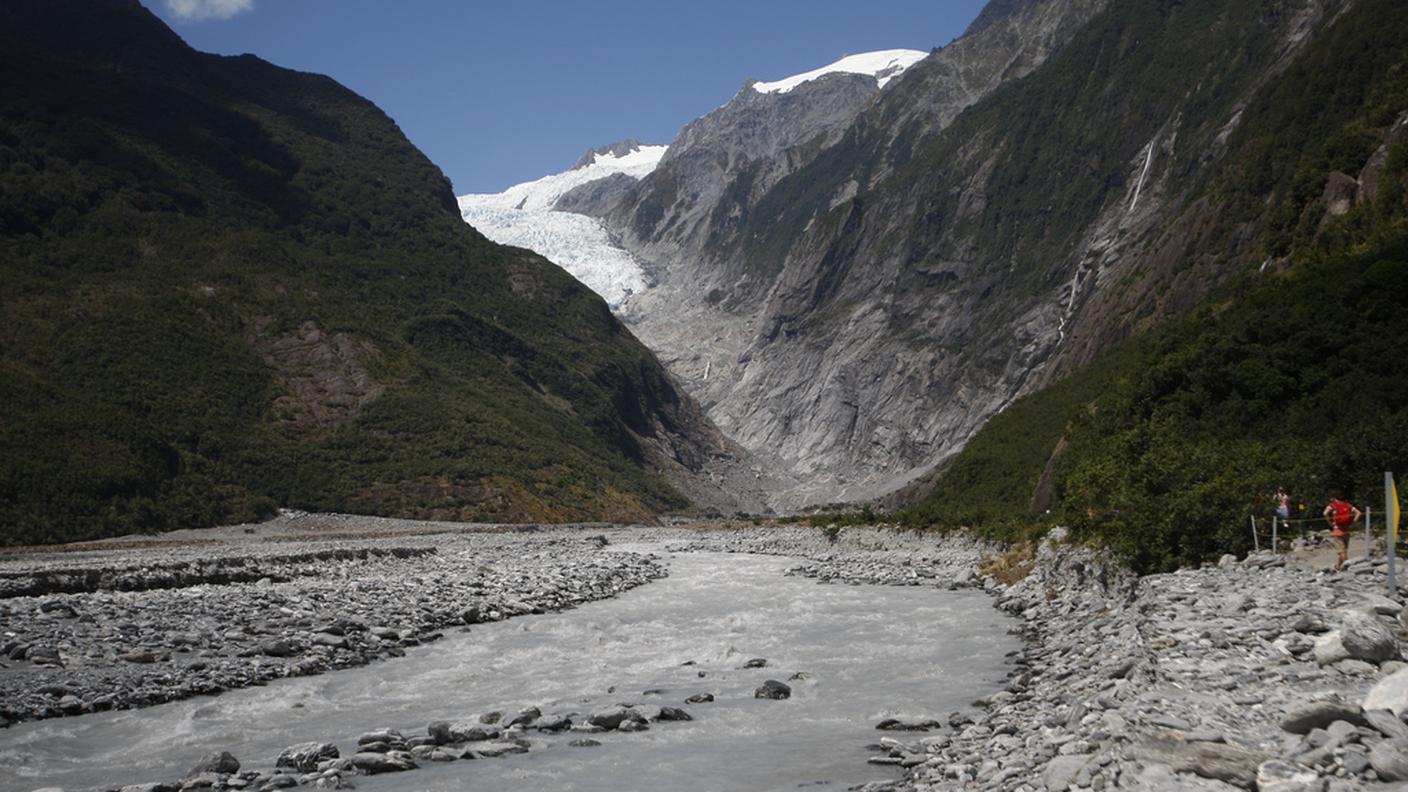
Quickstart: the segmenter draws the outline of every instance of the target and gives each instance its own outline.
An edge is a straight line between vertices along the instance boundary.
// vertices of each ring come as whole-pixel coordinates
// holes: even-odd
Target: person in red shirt
[[[1342,499],[1342,491],[1334,490],[1331,494],[1331,499],[1323,513],[1331,527],[1331,538],[1338,553],[1338,557],[1334,569],[1338,572],[1348,559],[1349,540],[1353,526],[1363,515],[1358,508]]]

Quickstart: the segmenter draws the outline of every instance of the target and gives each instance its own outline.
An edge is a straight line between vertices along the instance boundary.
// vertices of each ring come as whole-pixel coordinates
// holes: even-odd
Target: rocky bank
[[[1355,559],[1341,572],[1314,568],[1304,555],[1225,557],[1215,566],[1136,578],[1090,550],[1061,543],[1059,532],[1031,557],[1010,554],[961,573],[949,585],[978,584],[993,594],[996,606],[1020,619],[1027,647],[1014,657],[1008,688],[979,700],[976,711],[949,713],[928,723],[884,723],[880,728],[924,733],[882,740],[875,761],[909,768],[904,781],[870,786],[871,791],[975,789],[1021,792],[1116,789],[1293,792],[1408,788],[1408,667],[1401,658],[1408,623],[1401,596],[1389,596],[1384,560]],[[913,583],[927,574],[901,553],[873,553],[863,561],[842,552],[796,571],[829,582]],[[946,570],[932,574],[942,586]]]
[[[1267,552],[1174,573],[1135,577],[1101,554],[1066,542],[1060,529],[1033,552],[1006,550],[968,539],[919,536],[894,531],[844,528],[830,541],[821,530],[796,528],[702,533],[671,549],[774,553],[810,559],[790,572],[834,584],[977,586],[989,591],[996,606],[1017,618],[1027,648],[1015,654],[1007,688],[977,700],[974,709],[905,722],[882,721],[873,762],[906,768],[903,780],[867,786],[868,792],[974,789],[1013,792],[1122,789],[1293,792],[1408,789],[1408,670],[1402,651],[1408,625],[1401,595],[1389,596],[1384,558],[1355,558],[1339,573],[1308,552],[1276,557]]]

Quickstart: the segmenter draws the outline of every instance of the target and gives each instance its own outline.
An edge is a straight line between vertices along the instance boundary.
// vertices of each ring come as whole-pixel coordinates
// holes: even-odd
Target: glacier
[[[463,219],[494,242],[527,248],[552,260],[603,298],[615,313],[628,297],[654,286],[653,278],[643,263],[615,240],[602,221],[595,218],[554,209],[558,199],[576,187],[618,174],[640,180],[654,171],[670,148],[665,145],[643,145],[631,140],[588,152],[572,169],[513,186],[499,193],[465,194],[456,199]],[[891,49],[846,56],[827,66],[772,82],[750,82],[751,90],[765,94],[784,94],[805,83],[836,72],[873,76],[880,88],[930,53],[917,50]]]
[[[772,82],[754,82],[751,88],[760,93],[786,93],[804,83],[835,73],[847,73],[874,76],[877,81],[877,87],[883,88],[888,82],[928,55],[927,52],[905,49],[891,49],[845,56],[827,66]]]
[[[499,194],[466,194],[457,199],[463,219],[494,242],[528,248],[552,260],[602,297],[614,311],[626,297],[650,287],[652,281],[640,261],[614,241],[600,219],[553,210],[558,199],[575,187],[619,173],[639,180],[656,169],[668,147],[664,145],[633,145],[624,153],[594,151],[583,166],[510,187]]]

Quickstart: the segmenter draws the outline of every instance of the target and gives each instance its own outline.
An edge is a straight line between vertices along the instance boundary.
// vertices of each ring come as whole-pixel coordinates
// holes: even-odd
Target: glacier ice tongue
[[[651,284],[637,258],[614,243],[603,224],[595,218],[552,210],[558,199],[577,186],[618,174],[640,179],[656,169],[668,146],[642,145],[621,155],[596,153],[589,165],[516,185],[496,194],[467,194],[457,199],[463,219],[494,242],[528,248],[558,264],[616,308],[627,295],[644,290]]]

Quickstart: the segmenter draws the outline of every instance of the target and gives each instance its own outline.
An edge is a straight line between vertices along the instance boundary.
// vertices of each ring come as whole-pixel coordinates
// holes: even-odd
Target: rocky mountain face
[[[1018,0],[990,4],[963,37],[918,62],[884,88],[855,75],[831,75],[777,96],[744,90],[728,104],[686,127],[655,171],[633,184],[568,193],[557,207],[599,216],[630,252],[650,263],[660,285],[625,301],[620,313],[733,438],[806,482],[778,498],[781,506],[874,496],[899,486],[956,452],[983,423],[1019,395],[1072,370],[1121,339],[1189,306],[1242,263],[1246,250],[1189,262],[1181,255],[1207,224],[1209,209],[1184,205],[1213,170],[1249,98],[1349,3],[1345,0],[1277,0],[1251,6],[1218,1],[1105,3],[1101,0]]]
[[[0,348],[0,543],[40,542],[253,519],[279,506],[444,519],[493,520],[633,520],[688,504],[682,488],[702,498],[716,488],[706,470],[735,451],[598,297],[540,255],[491,243],[462,223],[448,181],[377,107],[326,77],[281,69],[251,56],[221,57],[195,52],[135,0],[21,0],[0,5],[0,307],[5,329]]]
[[[836,73],[801,84],[784,94],[761,93],[747,84],[731,102],[685,127],[655,172],[633,184],[588,184],[561,198],[556,208],[601,217],[625,247],[647,263],[659,283],[623,303],[620,314],[702,402],[727,433],[810,484],[779,500],[782,505],[856,495],[871,488],[852,486],[923,464],[933,444],[927,441],[913,448],[890,427],[910,423],[914,410],[895,412],[899,404],[925,410],[933,405],[891,392],[894,384],[857,383],[838,389],[830,368],[811,355],[794,355],[797,346],[778,347],[772,306],[801,271],[786,275],[787,242],[770,233],[786,194],[778,185],[803,170],[845,168],[844,175],[826,195],[808,195],[806,205],[788,209],[819,215],[844,204],[914,155],[912,150],[1000,84],[1028,73],[1104,5],[1096,0],[1016,3],[986,11],[961,39],[915,63],[882,89],[872,76]],[[863,129],[886,133],[864,157],[856,153],[857,134]],[[777,370],[774,352],[787,360]],[[815,350],[826,357],[826,343]]]

